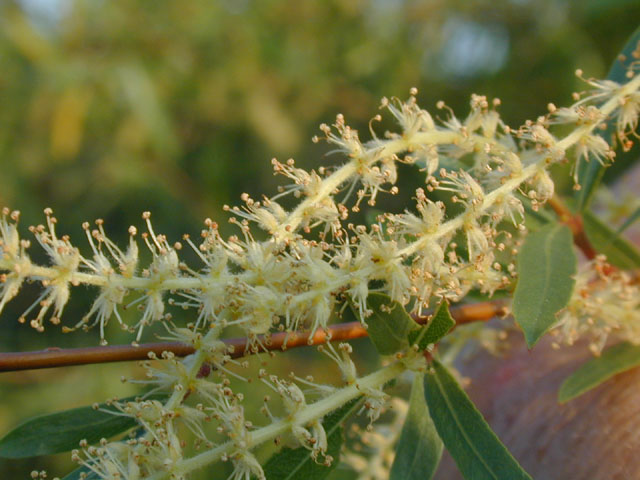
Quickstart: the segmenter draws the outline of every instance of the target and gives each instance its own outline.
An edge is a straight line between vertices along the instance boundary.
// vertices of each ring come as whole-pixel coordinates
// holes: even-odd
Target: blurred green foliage
[[[140,212],[152,210],[156,229],[176,241],[183,232],[196,233],[205,216],[224,221],[221,205],[236,202],[244,190],[255,196],[276,193],[276,184],[269,161],[272,156],[293,157],[306,168],[341,160],[325,156],[327,147],[309,142],[321,122],[329,122],[341,111],[352,125],[364,132],[383,95],[405,97],[412,86],[418,87],[421,104],[430,110],[440,98],[464,117],[471,92],[502,98],[501,114],[514,126],[545,112],[547,103],[568,104],[572,90],[583,88],[572,74],[580,66],[588,76],[604,76],[613,57],[637,25],[640,3],[629,0],[529,0],[333,1],[167,0],[151,2],[139,0],[3,0],[0,4],[0,204],[22,210],[25,223],[40,223],[44,206],[51,206],[59,218],[59,231],[81,242],[80,222],[104,217],[107,231],[123,244],[129,224],[141,226]],[[0,434],[29,415],[76,406],[73,388],[58,388],[59,396],[42,393],[66,382],[67,374],[60,370],[54,376],[5,374],[0,379]],[[66,342],[51,327],[38,338],[14,319],[34,298],[20,299],[2,318],[1,350],[25,349]],[[1,478],[26,478],[34,463],[0,463]],[[68,308],[69,323],[75,323],[88,304]],[[92,400],[104,400],[105,391],[92,390]],[[95,345],[95,337],[88,341],[75,334],[72,340]],[[43,401],[29,400],[37,392],[48,397]]]

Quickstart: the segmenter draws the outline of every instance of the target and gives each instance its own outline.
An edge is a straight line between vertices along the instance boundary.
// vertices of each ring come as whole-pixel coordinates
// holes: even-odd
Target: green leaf
[[[640,345],[634,345],[628,342],[624,342],[604,351],[600,357],[595,357],[584,364],[577,370],[570,375],[562,384],[559,390],[558,399],[559,403],[564,403],[596,387],[615,375],[640,365]]]
[[[579,163],[577,172],[578,182],[581,187],[576,193],[576,197],[578,211],[584,211],[588,206],[596,189],[600,182],[605,172],[606,167],[601,164],[594,158],[590,157],[588,162],[582,161]],[[637,47],[640,40],[640,26],[632,35],[612,65],[606,78],[621,84],[627,83],[630,80],[626,76],[627,69],[630,63],[636,60],[632,54]],[[615,134],[616,126],[614,121],[609,121],[604,132],[597,132],[610,144]],[[628,159],[622,160],[622,152],[618,152],[618,155],[614,164],[618,175],[625,170],[620,171],[621,165],[628,169],[629,163]],[[630,155],[627,151],[625,157],[635,159],[638,155]]]
[[[362,405],[362,399],[355,399],[326,416],[322,424],[326,432],[328,445],[327,454],[333,457],[333,461],[329,467],[316,463],[311,456],[311,451],[303,447],[293,449],[286,447],[270,458],[263,468],[267,480],[292,480],[296,479],[313,480],[319,480],[327,477],[332,470],[339,464],[340,452],[343,441],[343,432],[342,423]]]
[[[556,321],[555,314],[567,304],[571,296],[575,280],[571,277],[576,274],[577,261],[572,242],[572,235],[568,227],[557,223],[550,224],[531,234],[527,237],[518,255],[518,280],[514,295],[512,308],[514,317],[523,330],[527,344],[531,348],[538,340]]]
[[[525,225],[530,230],[536,230],[550,223],[555,222],[554,216],[543,209],[534,210],[529,200],[523,195],[519,195],[525,210]]]
[[[425,350],[428,345],[436,343],[448,333],[456,324],[449,311],[447,300],[442,300],[430,320],[428,324],[419,329],[409,332],[408,337],[409,343],[412,345],[417,343],[420,350]]]
[[[627,269],[633,267],[640,267],[640,252],[630,243],[610,228],[593,214],[588,211],[584,211],[583,218],[584,230],[589,240],[597,252],[601,253],[607,256],[607,260],[612,264],[620,268]]]
[[[637,59],[634,54],[637,49],[640,42],[640,27],[638,27],[629,38],[623,48],[614,61],[606,78],[622,84],[626,83],[631,79],[627,77],[627,71],[632,62],[637,62]]]
[[[619,228],[616,233],[619,235],[621,234],[634,223],[639,219],[640,219],[640,207],[637,207],[629,216],[625,221]]]
[[[377,224],[378,222],[378,216],[383,215],[384,211],[380,209],[374,208],[368,208],[365,213],[365,220],[367,225]]]
[[[409,344],[407,337],[409,331],[415,327],[416,323],[409,315],[399,303],[392,300],[386,295],[375,293],[371,293],[367,299],[367,306],[373,313],[365,319],[368,326],[368,333],[369,337],[378,351],[381,355],[389,355],[408,348]],[[357,309],[352,303],[351,308],[357,318],[359,316]]]
[[[436,430],[424,397],[424,381],[422,375],[416,374],[412,386],[409,409],[396,449],[396,453],[390,474],[390,480],[428,480],[434,475],[440,461],[443,449],[443,444]]]
[[[93,472],[87,467],[82,466],[76,469],[61,479],[64,480],[99,480],[98,475]],[[85,477],[80,476],[84,473]]]
[[[531,479],[496,436],[469,398],[445,367],[435,360],[433,366],[433,373],[427,373],[424,378],[424,391],[430,413],[438,433],[465,479],[482,480],[504,480]]]
[[[39,416],[26,421],[17,427],[0,440],[0,457],[13,459],[52,454],[68,451],[77,448],[80,441],[85,438],[90,445],[104,438],[109,438],[139,425],[135,419],[119,415],[114,415],[103,411],[95,410],[90,406],[68,410],[48,415]],[[147,396],[145,399],[162,400],[169,397],[165,394]],[[122,399],[122,402],[131,401],[141,397],[139,395]],[[99,408],[114,411],[118,411],[104,403]]]
[[[589,160],[581,159],[576,167],[578,172],[577,177],[577,183],[580,187],[575,194],[578,211],[584,211],[589,205],[596,190],[602,179],[605,170],[608,166],[607,164],[603,165],[589,153]],[[607,139],[613,127],[609,127],[603,132],[597,132],[597,134]]]

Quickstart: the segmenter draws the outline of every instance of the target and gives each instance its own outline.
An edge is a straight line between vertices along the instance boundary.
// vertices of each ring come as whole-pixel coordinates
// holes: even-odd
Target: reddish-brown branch
[[[147,359],[150,351],[159,356],[165,351],[171,352],[178,356],[185,356],[195,352],[192,346],[177,342],[143,344],[138,346],[127,345],[105,346],[67,349],[51,348],[42,351],[0,353],[0,372],[35,369]],[[254,353],[259,353],[326,343],[330,335],[330,341],[343,341],[367,336],[367,330],[358,322],[349,322],[329,326],[326,330],[317,330],[312,337],[309,332],[279,333],[272,334],[268,340],[262,337],[258,343],[265,346],[254,352],[247,348],[247,338],[224,339],[225,343],[234,349],[230,353],[233,359]],[[453,307],[451,313],[458,325],[478,321],[484,321],[508,313],[504,300],[495,300]],[[430,316],[414,316],[418,323],[424,324]]]
[[[580,215],[574,215],[562,201],[558,197],[554,196],[548,202],[549,205],[559,217],[561,221],[569,227],[573,235],[574,243],[583,253],[590,260],[596,258],[597,252],[590,242],[585,232],[584,227],[583,220]]]

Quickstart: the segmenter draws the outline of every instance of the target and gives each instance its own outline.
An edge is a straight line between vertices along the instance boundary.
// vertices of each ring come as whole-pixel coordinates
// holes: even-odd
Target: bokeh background
[[[43,207],[52,207],[59,220],[59,231],[82,243],[81,222],[102,217],[112,238],[124,245],[128,225],[142,226],[141,211],[152,210],[156,230],[177,241],[183,233],[197,234],[205,216],[224,222],[223,203],[238,204],[241,192],[274,194],[279,180],[273,176],[269,159],[293,157],[305,169],[342,160],[327,154],[328,146],[309,142],[320,122],[329,122],[341,111],[351,125],[365,132],[382,96],[406,97],[410,87],[418,86],[420,104],[430,110],[441,99],[465,116],[471,92],[502,98],[501,114],[513,126],[546,112],[546,103],[569,104],[571,91],[584,89],[572,72],[581,67],[587,76],[602,76],[640,20],[640,4],[635,0],[428,0],[279,1],[223,0],[111,0],[0,0],[0,203],[22,211],[23,227],[44,221]],[[120,385],[120,375],[135,375],[135,365],[108,365],[0,375],[0,436],[28,417],[131,393],[133,387]],[[97,345],[95,334],[62,335],[52,326],[39,335],[15,320],[33,300],[35,291],[27,289],[1,316],[0,351],[17,351],[54,346]],[[68,454],[34,460],[0,462],[0,478],[27,478],[30,470],[48,468],[51,477],[69,470]],[[75,323],[85,313],[91,297],[79,291],[65,314],[67,324]]]

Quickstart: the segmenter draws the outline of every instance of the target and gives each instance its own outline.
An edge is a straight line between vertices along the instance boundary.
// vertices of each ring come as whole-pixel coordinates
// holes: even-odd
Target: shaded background
[[[545,112],[547,103],[569,104],[571,91],[583,88],[572,73],[579,67],[589,76],[604,76],[614,57],[640,20],[640,4],[631,0],[401,1],[330,1],[168,0],[160,1],[0,0],[0,203],[22,211],[24,233],[28,224],[43,222],[42,208],[52,206],[59,219],[59,232],[68,233],[82,246],[81,222],[101,217],[114,241],[125,245],[128,225],[142,226],[141,211],[152,210],[155,228],[174,242],[185,232],[196,235],[205,216],[224,221],[222,204],[237,204],[242,191],[257,196],[275,193],[278,180],[273,177],[269,159],[293,157],[305,169],[342,160],[325,156],[328,146],[309,142],[319,123],[329,122],[341,111],[351,125],[365,132],[382,96],[406,97],[410,87],[418,86],[420,104],[431,111],[440,98],[464,117],[471,92],[502,98],[501,114],[514,127]],[[110,395],[131,393],[131,387],[119,385],[119,375],[130,375],[135,366],[111,365],[0,375],[0,435],[29,416],[102,400]],[[15,319],[34,299],[34,290],[22,294],[1,316],[0,351],[35,349],[50,345],[97,345],[95,334],[62,336],[52,326],[39,336]],[[24,478],[34,467],[51,469],[50,478],[68,468],[68,454],[48,459],[0,462],[1,478]],[[77,292],[65,315],[67,324],[75,323],[86,312],[90,296]]]

